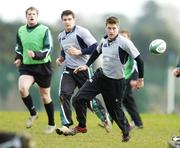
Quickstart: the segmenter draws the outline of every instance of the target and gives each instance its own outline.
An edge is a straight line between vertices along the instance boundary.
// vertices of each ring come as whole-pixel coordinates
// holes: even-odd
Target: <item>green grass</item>
[[[93,113],[88,112],[88,117],[87,122],[88,132],[85,134],[78,134],[74,136],[69,136],[57,135],[55,132],[49,135],[44,134],[43,131],[47,124],[47,117],[45,112],[39,112],[39,118],[33,126],[32,128],[28,129],[25,128],[25,123],[28,117],[28,112],[14,112],[0,111],[0,131],[6,131],[20,133],[18,134],[26,133],[30,134],[33,140],[36,144],[36,148],[96,148],[116,148],[120,147],[125,148],[167,148],[168,146],[167,142],[171,139],[172,136],[177,135],[180,128],[180,116],[176,115],[152,114],[142,114],[142,118],[144,122],[144,129],[136,129],[132,130],[131,134],[131,138],[129,142],[125,143],[121,143],[121,132],[118,127],[114,123],[112,133],[106,133],[104,129],[97,126],[99,121]],[[55,114],[56,122],[57,126],[60,126],[59,119],[59,114],[57,111]],[[74,113],[73,115],[74,120],[76,125],[77,124]]]

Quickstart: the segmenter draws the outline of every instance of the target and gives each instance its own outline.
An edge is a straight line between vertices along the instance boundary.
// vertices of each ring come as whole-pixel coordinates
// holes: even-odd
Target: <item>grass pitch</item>
[[[151,114],[142,114],[142,118],[144,123],[144,129],[133,129],[131,133],[131,138],[129,142],[125,143],[121,143],[121,133],[119,129],[115,123],[111,133],[107,133],[104,129],[98,126],[99,121],[94,113],[88,112],[88,116],[87,123],[88,132],[84,134],[78,134],[74,136],[69,136],[57,135],[55,132],[49,135],[44,134],[43,131],[47,124],[47,117],[45,112],[39,112],[39,118],[35,122],[32,128],[28,129],[25,128],[25,124],[27,119],[29,115],[28,112],[14,112],[0,111],[0,131],[15,132],[19,134],[23,134],[26,133],[30,135],[35,143],[37,148],[97,148],[120,148],[118,147],[125,148],[169,148],[167,143],[171,138],[171,137],[176,135],[180,135],[178,131],[180,128],[180,115]],[[55,112],[56,125],[60,127],[59,118],[59,112]],[[73,116],[76,125],[77,124],[74,113]]]

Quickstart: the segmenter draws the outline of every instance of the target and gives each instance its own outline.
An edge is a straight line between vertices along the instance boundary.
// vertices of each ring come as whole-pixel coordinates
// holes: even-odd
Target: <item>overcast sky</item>
[[[0,0],[1,1],[0,8],[0,16],[3,20],[8,21],[13,21],[18,19],[23,20],[25,19],[25,11],[29,6],[33,6],[37,7],[40,11],[39,19],[44,22],[51,23],[57,22],[62,11],[66,9],[70,9],[74,11],[75,13],[79,13],[85,16],[96,16],[97,14],[110,13],[118,13],[123,14],[131,19],[133,19],[140,15],[142,8],[143,4],[149,0]],[[180,12],[180,1],[178,0],[153,0],[156,2],[161,6],[162,5],[173,5],[179,9],[179,14]]]

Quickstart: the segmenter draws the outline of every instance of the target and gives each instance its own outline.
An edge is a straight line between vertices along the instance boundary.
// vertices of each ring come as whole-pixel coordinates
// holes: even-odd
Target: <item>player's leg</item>
[[[90,106],[92,111],[95,112],[96,116],[101,120],[101,123],[99,124],[100,126],[105,128],[107,132],[111,132],[112,128],[111,118],[109,114],[106,110],[104,106],[103,106],[101,101],[99,99],[95,98],[94,99],[90,101]]]
[[[132,93],[132,89],[129,82],[131,81],[127,81],[127,85],[124,98],[123,100],[123,104],[125,107],[127,111],[130,115],[132,120],[137,128],[143,128],[143,125],[142,120],[138,111],[137,105],[135,101]]]
[[[73,129],[74,133],[79,133],[79,132],[83,133],[87,132],[86,123],[86,114],[87,108],[86,106],[87,102],[91,101],[97,94],[99,94],[98,88],[99,86],[98,81],[97,83],[96,78],[94,78],[93,81],[88,80],[88,81],[85,82],[85,83],[80,89],[77,93],[72,99],[73,106],[75,109],[76,113],[76,117],[79,124]]]
[[[94,99],[90,101],[90,107],[89,107],[91,111],[95,112],[96,115],[102,122],[106,120],[106,111],[102,104],[100,100],[96,98],[94,98]]]
[[[130,115],[132,120],[137,128],[143,128],[143,125],[142,120],[138,111],[136,103],[133,97],[133,96],[130,95],[130,97],[128,94],[127,98],[124,98],[123,103],[126,108],[126,109]]]
[[[39,90],[41,98],[43,101],[44,105],[48,118],[48,127],[45,129],[45,133],[49,134],[53,132],[55,129],[56,128],[54,118],[54,107],[51,97],[50,91],[51,75],[45,76],[39,75],[41,76],[37,76],[36,75],[35,80],[39,86]]]
[[[69,125],[70,127],[73,123],[72,117],[71,102],[71,97],[73,93],[75,88],[76,88],[76,82],[75,82],[73,77],[70,71],[65,71],[61,76],[59,84],[59,95],[60,111],[60,120],[62,127],[56,129],[56,133],[60,135],[69,132]]]
[[[45,133],[49,134],[53,132],[55,129],[56,128],[54,118],[54,107],[50,94],[50,87],[48,88],[44,88],[40,87],[39,92],[40,90],[40,95],[43,101],[44,105],[48,118],[48,126],[45,130]]]
[[[38,118],[37,112],[36,112],[34,104],[33,106],[33,101],[29,92],[30,87],[31,87],[34,82],[35,81],[33,76],[29,75],[22,75],[19,77],[18,84],[18,88],[23,101],[25,105],[28,109],[30,113],[30,116],[26,124],[26,127],[29,128],[31,127],[34,121],[34,120]]]
[[[124,94],[125,85],[125,81],[124,79],[118,80],[105,79],[102,83],[103,87],[102,88],[102,93],[104,100],[106,106],[109,113],[112,118],[116,123],[121,130],[123,135],[122,136],[122,142],[128,141],[130,138],[129,134],[130,128],[128,121],[123,111],[122,106],[122,101]]]
[[[96,98],[93,99],[93,100],[88,103],[88,107],[89,107],[91,111],[94,111],[97,117],[101,120],[101,124],[99,124],[100,126],[105,127],[106,131],[109,132],[111,131],[112,127],[111,120],[110,122],[111,118],[107,112],[105,108],[102,104],[100,100]],[[90,66],[88,69],[88,78],[91,82],[92,81],[92,77],[94,74],[93,68]]]

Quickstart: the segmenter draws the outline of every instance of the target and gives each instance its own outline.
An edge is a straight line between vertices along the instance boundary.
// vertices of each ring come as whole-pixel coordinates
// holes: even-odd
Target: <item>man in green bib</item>
[[[134,91],[131,89],[135,88],[136,83],[138,76],[136,61],[132,58],[129,56],[127,61],[125,65],[125,72],[126,86],[125,93],[123,101],[123,104],[130,116],[132,120],[131,124],[131,128],[135,127],[139,129],[142,129],[143,127],[143,123],[139,113],[138,110],[135,100],[132,93]],[[121,30],[120,33],[123,36],[130,39],[130,32],[127,30]]]
[[[51,97],[50,92],[50,87],[52,72],[51,63],[51,59],[50,55],[53,45],[51,34],[49,28],[46,26],[38,23],[37,18],[38,20],[38,10],[34,7],[29,7],[26,11],[26,18],[27,24],[23,25],[18,29],[17,36],[17,41],[15,49],[16,55],[14,63],[19,70],[20,75],[18,82],[18,88],[22,99],[25,105],[30,112],[30,116],[26,124],[26,128],[30,128],[34,122],[38,117],[38,116],[29,91],[30,87],[35,83],[39,86],[39,90],[41,98],[43,101],[48,118],[48,126],[45,130],[45,133],[50,134],[55,130],[54,115],[54,108]]]

